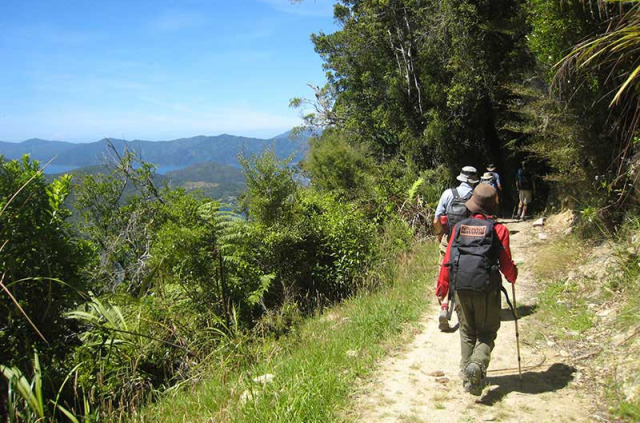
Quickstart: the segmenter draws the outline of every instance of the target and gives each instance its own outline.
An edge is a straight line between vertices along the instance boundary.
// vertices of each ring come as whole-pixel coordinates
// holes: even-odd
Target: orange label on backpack
[[[486,226],[477,226],[461,225],[460,228],[460,236],[475,237],[484,237],[486,234]]]

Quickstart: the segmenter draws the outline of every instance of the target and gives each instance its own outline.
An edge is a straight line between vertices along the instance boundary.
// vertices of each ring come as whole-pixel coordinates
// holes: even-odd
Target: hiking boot
[[[440,331],[447,331],[451,329],[448,321],[447,316],[448,313],[446,309],[441,309],[438,319],[439,321],[439,326],[438,326]]]
[[[483,391],[483,387],[481,386],[475,386],[466,380],[463,384],[465,392],[466,392],[474,396],[481,396]]]
[[[467,379],[467,384],[463,384],[465,391],[475,396],[481,396],[483,388],[483,383],[482,371],[479,365],[473,362],[469,363],[464,371]]]

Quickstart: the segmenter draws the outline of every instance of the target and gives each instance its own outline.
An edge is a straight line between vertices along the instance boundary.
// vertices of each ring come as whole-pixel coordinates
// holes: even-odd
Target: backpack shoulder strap
[[[456,199],[460,198],[459,194],[456,187],[455,187],[451,188],[451,189],[454,199]]]
[[[473,190],[470,190],[463,198],[465,201],[470,199],[473,194]]]

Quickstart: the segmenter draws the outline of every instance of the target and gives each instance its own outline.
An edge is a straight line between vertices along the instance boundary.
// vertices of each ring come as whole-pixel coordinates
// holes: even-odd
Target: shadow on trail
[[[519,319],[533,314],[537,311],[537,304],[531,305],[517,305],[517,311]],[[500,315],[501,321],[514,321],[514,315],[509,307],[501,309]]]
[[[490,377],[487,378],[490,385],[497,385],[481,398],[478,403],[491,406],[500,401],[504,397],[511,392],[517,392],[529,394],[538,394],[556,391],[567,386],[570,381],[573,380],[576,369],[563,363],[555,363],[546,370],[541,372],[529,371],[522,374],[522,381],[520,381],[518,374]]]

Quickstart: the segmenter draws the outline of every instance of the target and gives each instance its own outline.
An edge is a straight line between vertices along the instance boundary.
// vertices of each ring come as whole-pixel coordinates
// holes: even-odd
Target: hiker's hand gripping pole
[[[519,336],[518,323],[518,318],[516,298],[515,291],[515,283],[512,283],[512,288],[513,308],[515,327],[517,355],[518,366],[519,378],[522,383],[521,357],[520,352]]]
[[[448,296],[449,300],[448,301],[447,320],[449,320],[450,322],[455,306],[455,295],[449,289]]]

